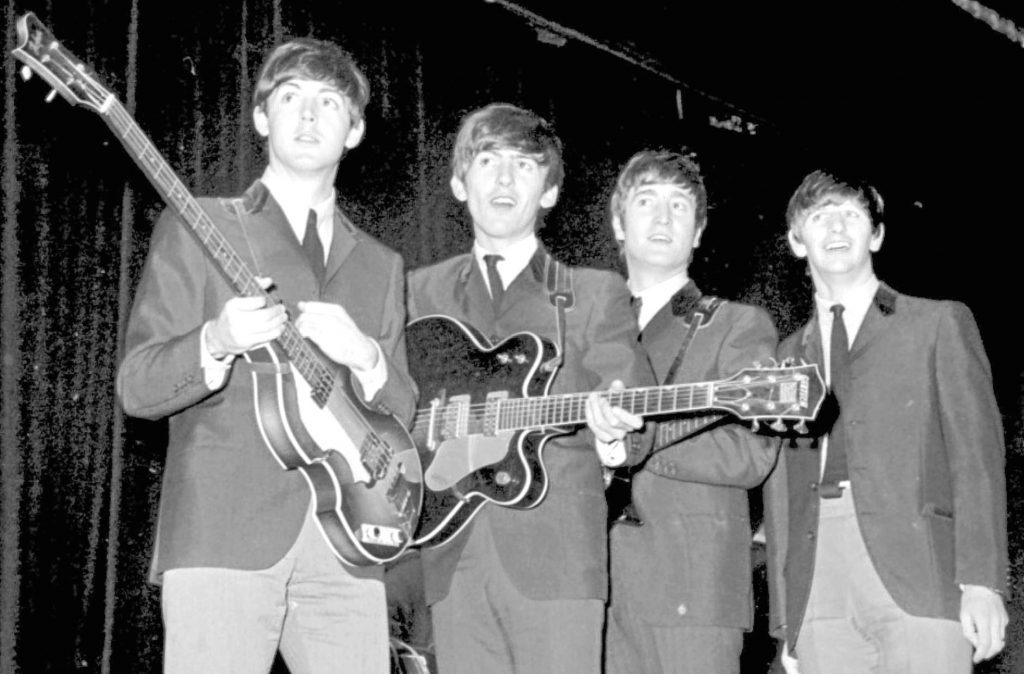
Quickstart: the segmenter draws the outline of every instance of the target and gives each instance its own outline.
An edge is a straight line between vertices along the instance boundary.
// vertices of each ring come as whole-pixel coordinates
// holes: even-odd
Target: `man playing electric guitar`
[[[309,489],[300,471],[283,471],[260,435],[272,421],[257,417],[253,388],[274,364],[249,361],[247,351],[280,337],[291,312],[296,330],[317,345],[328,360],[347,367],[366,406],[409,423],[415,403],[414,387],[406,371],[404,277],[402,258],[355,227],[336,206],[335,179],[341,156],[363,139],[368,81],[347,53],[331,43],[302,38],[282,45],[268,55],[256,84],[252,114],[257,132],[266,139],[269,162],[263,174],[240,198],[200,201],[219,230],[282,303],[269,303],[266,296],[239,297],[172,210],[158,220],[127,328],[125,356],[118,375],[118,391],[128,414],[149,418],[170,417],[170,430],[152,574],[162,585],[166,672],[267,672],[279,648],[291,672],[334,672],[343,663],[347,671],[384,672],[388,667],[388,630],[381,566],[345,566],[319,533]]]
[[[651,434],[626,434],[642,426],[642,420],[594,395],[587,400],[586,417],[589,429],[552,438],[543,449],[549,487],[544,498],[531,510],[484,506],[460,534],[443,545],[421,549],[427,602],[431,605],[439,670],[447,674],[600,672],[604,605],[607,595],[606,508],[603,491],[602,464],[636,463],[648,452]],[[490,342],[526,330],[557,345],[552,393],[599,391],[615,385],[644,386],[654,384],[650,368],[637,343],[637,332],[623,280],[612,272],[566,267],[554,261],[539,244],[535,231],[542,212],[555,204],[563,177],[560,142],[547,123],[532,112],[508,104],[492,104],[465,117],[453,151],[451,187],[455,197],[467,205],[476,237],[472,251],[411,273],[408,285],[410,318],[443,313],[484,332]]]
[[[747,490],[763,482],[775,462],[778,441],[758,435],[727,417],[700,432],[683,427],[678,441],[663,449],[658,446],[632,480],[633,501],[643,525],[618,524],[611,529],[611,589],[606,650],[606,671],[610,674],[725,673],[739,672],[743,633],[752,627],[751,533]],[[772,321],[762,309],[703,295],[688,274],[689,264],[705,230],[708,198],[698,164],[689,156],[673,152],[643,151],[633,156],[621,171],[610,203],[612,226],[626,263],[629,287],[639,302],[640,338],[660,384],[710,380],[729,376],[756,362],[769,364],[778,340]],[[675,422],[668,420],[659,427],[659,439]]]

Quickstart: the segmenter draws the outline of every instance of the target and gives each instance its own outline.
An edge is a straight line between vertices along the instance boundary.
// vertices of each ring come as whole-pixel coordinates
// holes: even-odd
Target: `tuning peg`
[[[753,419],[751,423],[751,428],[754,433],[758,432],[760,425],[759,421],[757,419]]]
[[[56,97],[57,93],[56,89],[51,89],[50,91],[45,98],[45,102],[48,103],[50,102]]]
[[[771,429],[777,432],[781,433],[786,430],[786,426],[781,418],[777,418],[770,426]]]
[[[805,421],[801,419],[794,427],[795,431],[800,434],[808,434],[808,429]]]
[[[24,81],[28,81],[32,77],[32,72],[28,65],[24,65],[20,70],[20,75]]]

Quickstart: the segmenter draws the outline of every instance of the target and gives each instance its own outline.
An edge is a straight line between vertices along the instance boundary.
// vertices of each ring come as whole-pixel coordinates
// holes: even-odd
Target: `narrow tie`
[[[492,303],[495,313],[498,311],[504,294],[504,287],[496,266],[499,261],[503,260],[502,256],[494,254],[484,255],[484,259],[487,269],[487,273],[492,299]]]
[[[318,219],[315,211],[310,208],[307,218],[306,227],[302,243],[302,246],[310,262],[312,268],[319,284],[323,285],[325,270],[324,249],[317,228],[317,223]]]
[[[830,388],[839,405],[839,413],[830,432],[824,474],[821,481],[821,495],[826,498],[838,497],[841,493],[838,483],[848,479],[845,430],[843,423],[843,395],[847,393],[847,386],[849,374],[849,350],[848,337],[842,316],[844,309],[842,305],[836,304],[831,307],[833,320],[830,343]]]

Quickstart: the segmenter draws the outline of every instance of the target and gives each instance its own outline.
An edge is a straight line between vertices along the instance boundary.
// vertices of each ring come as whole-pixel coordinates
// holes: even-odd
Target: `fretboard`
[[[208,215],[155,148],[152,143],[119,101],[114,100],[102,116],[152,183],[165,199],[179,214],[217,264],[219,268],[239,294],[243,296],[265,296],[271,304],[280,301],[262,289],[253,273],[215,226]],[[317,404],[324,406],[334,385],[334,372],[326,366],[289,320],[277,341],[287,353],[290,363],[303,377],[312,389],[312,397]]]
[[[496,408],[497,417],[494,421],[496,432],[508,432],[555,426],[570,426],[585,423],[585,407],[589,393],[577,394],[568,394],[530,398],[517,398],[498,401]],[[628,389],[620,392],[603,392],[598,394],[614,406],[641,417],[710,409],[714,399],[714,382]]]

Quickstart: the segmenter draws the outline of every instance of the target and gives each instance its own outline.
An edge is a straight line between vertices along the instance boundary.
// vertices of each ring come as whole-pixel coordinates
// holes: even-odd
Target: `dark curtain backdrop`
[[[115,398],[114,381],[127,311],[162,201],[98,116],[57,99],[45,103],[46,86],[36,79],[23,84],[9,52],[15,42],[14,22],[24,11],[35,11],[68,50],[90,66],[133,115],[186,185],[198,194],[236,194],[258,176],[264,161],[248,108],[256,70],[266,49],[284,37],[313,35],[345,44],[367,71],[373,90],[365,142],[343,160],[338,182],[340,196],[356,223],[402,253],[411,268],[465,250],[472,236],[461,207],[449,194],[447,156],[461,114],[496,99],[521,104],[549,117],[564,140],[568,175],[560,202],[547,219],[541,237],[555,253],[570,262],[614,269],[618,261],[604,209],[617,168],[642,146],[690,146],[701,153],[712,198],[711,224],[691,271],[705,290],[766,306],[785,335],[806,319],[810,284],[783,244],[783,214],[788,195],[817,158],[815,148],[767,125],[754,134],[710,125],[709,117],[730,118],[728,107],[584,44],[553,45],[521,18],[481,0],[400,4],[264,0],[145,2],[139,0],[6,2],[2,6],[6,41],[3,75],[2,266],[0,283],[0,672],[158,672],[162,641],[158,590],[146,582],[165,448],[165,425],[126,418]],[[924,274],[890,260],[926,252],[950,263],[979,253],[970,245],[946,252],[890,230],[880,275],[907,292],[963,299],[975,309],[995,368],[1008,437],[1014,586],[1021,584],[1018,456],[1021,451],[1020,357],[988,290],[958,283],[956,274]],[[1009,651],[987,671],[1021,671],[1023,610],[1015,597]],[[893,198],[890,216],[920,227],[922,215]]]

